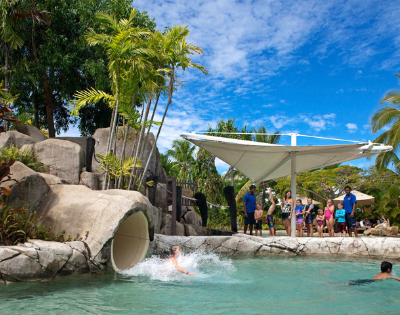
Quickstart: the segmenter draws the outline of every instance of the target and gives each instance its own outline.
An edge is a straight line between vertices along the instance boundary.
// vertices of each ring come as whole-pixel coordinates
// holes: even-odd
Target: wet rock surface
[[[26,243],[17,245],[18,246],[0,246],[0,283],[14,282],[36,280],[51,280],[58,276],[74,274],[87,274],[100,271],[90,259],[87,248],[84,242],[77,241],[62,243],[37,240],[30,240]]]
[[[280,237],[268,237],[264,238],[240,234],[232,236],[181,236],[155,235],[155,240],[151,243],[148,255],[164,255],[169,254],[169,249],[171,245],[180,245],[184,251],[190,252],[198,249],[208,251],[217,252],[226,255],[251,255],[255,256],[268,255],[283,255],[294,256],[298,255],[335,256],[360,257],[367,258],[400,260],[400,238],[367,237],[351,238],[336,237],[332,238],[302,238]]]

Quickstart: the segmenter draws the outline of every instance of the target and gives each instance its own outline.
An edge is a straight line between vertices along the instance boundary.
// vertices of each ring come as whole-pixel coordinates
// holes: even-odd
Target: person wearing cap
[[[255,220],[254,215],[256,208],[256,197],[255,195],[256,187],[255,185],[251,185],[249,189],[249,193],[247,193],[244,197],[243,201],[244,215],[245,219],[244,220],[244,234],[246,234],[248,226],[249,226],[250,235],[252,235],[253,227],[254,223],[255,225]]]

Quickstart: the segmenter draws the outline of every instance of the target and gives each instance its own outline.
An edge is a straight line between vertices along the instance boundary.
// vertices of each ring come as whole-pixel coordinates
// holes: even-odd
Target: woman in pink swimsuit
[[[325,217],[328,229],[329,235],[329,237],[334,237],[334,215],[335,207],[331,199],[328,199],[327,201],[327,205],[325,209]]]

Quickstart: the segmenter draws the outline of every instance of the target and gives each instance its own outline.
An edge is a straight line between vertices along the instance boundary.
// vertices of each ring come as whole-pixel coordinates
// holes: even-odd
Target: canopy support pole
[[[295,152],[291,152],[291,191],[292,197],[294,200],[294,208],[296,204],[296,194],[297,196],[296,189],[296,157]],[[294,209],[292,209],[293,212],[291,220],[291,237],[296,237],[296,222],[295,224],[296,218]],[[292,132],[291,137],[291,146],[296,146],[297,144],[297,134]]]

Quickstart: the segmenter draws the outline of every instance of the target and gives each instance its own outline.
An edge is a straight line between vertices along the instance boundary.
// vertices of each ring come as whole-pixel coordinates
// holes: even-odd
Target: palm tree
[[[155,35],[160,41],[164,59],[163,58],[164,63],[169,70],[168,73],[169,78],[168,91],[168,102],[164,112],[163,117],[150,153],[143,174],[147,172],[155,148],[168,110],[172,102],[172,98],[175,87],[177,83],[177,75],[176,71],[180,69],[184,71],[189,68],[194,68],[199,69],[203,74],[208,74],[208,71],[204,67],[197,63],[193,63],[189,56],[195,54],[203,54],[201,48],[193,44],[186,42],[186,39],[189,34],[188,26],[174,26],[168,29],[165,34],[157,33]],[[144,181],[144,176],[142,176],[138,189],[139,191]]]
[[[190,144],[190,142],[183,140],[173,140],[173,144],[171,149],[167,151],[168,155],[174,158],[174,159],[179,166],[178,178],[186,180],[188,176],[190,169],[191,164],[194,162],[194,156],[195,146]]]
[[[399,222],[397,218],[400,216],[400,188],[396,186],[390,186],[387,191],[383,194],[381,201],[379,203],[379,209],[382,215],[383,214],[387,219],[388,217],[392,218],[391,223],[397,223]]]
[[[106,156],[115,149],[117,137],[116,136],[119,118],[120,114],[135,126],[140,116],[135,108],[136,99],[140,96],[142,100],[147,100],[146,116],[142,118],[141,131],[141,137],[146,126],[147,116],[151,101],[151,95],[146,95],[148,86],[151,85],[148,81],[153,69],[148,57],[155,55],[148,44],[148,38],[152,36],[147,30],[133,26],[136,14],[136,10],[132,9],[129,19],[118,20],[113,16],[101,13],[95,15],[100,23],[100,33],[90,28],[85,37],[89,44],[93,46],[100,45],[105,48],[108,58],[108,64],[109,76],[111,80],[111,88],[113,95],[92,88],[84,91],[77,92],[73,104],[72,113],[77,115],[80,108],[88,104],[95,104],[102,99],[108,103],[113,110],[110,125],[110,131],[107,145]],[[107,189],[107,179],[109,179],[107,166],[105,169],[103,184],[103,189]],[[137,154],[135,156],[134,169],[138,161]],[[140,145],[136,145],[136,152],[140,152]],[[124,144],[125,143],[129,130],[125,132]],[[120,160],[122,161],[124,157],[124,149]],[[121,181],[120,177],[118,186],[120,187]],[[145,88],[139,89],[144,86]]]
[[[162,166],[166,172],[167,176],[176,177],[178,176],[178,166],[180,165],[174,162],[170,158],[168,154],[160,154],[161,167]]]
[[[399,171],[400,169],[400,160],[397,154],[399,149],[400,141],[400,90],[389,90],[379,104],[381,105],[387,102],[393,105],[391,106],[385,106],[378,109],[371,118],[371,127],[373,134],[389,127],[389,129],[377,137],[374,142],[387,144],[393,146],[393,151],[379,153],[376,158],[375,163],[376,170],[382,170],[386,168],[391,164]],[[400,78],[399,74],[395,75]]]
[[[281,137],[280,132],[276,132],[273,134],[267,134],[267,131],[265,126],[263,126],[256,130],[256,134],[254,136],[254,141],[259,142],[267,143],[272,144],[278,144],[280,140]]]

